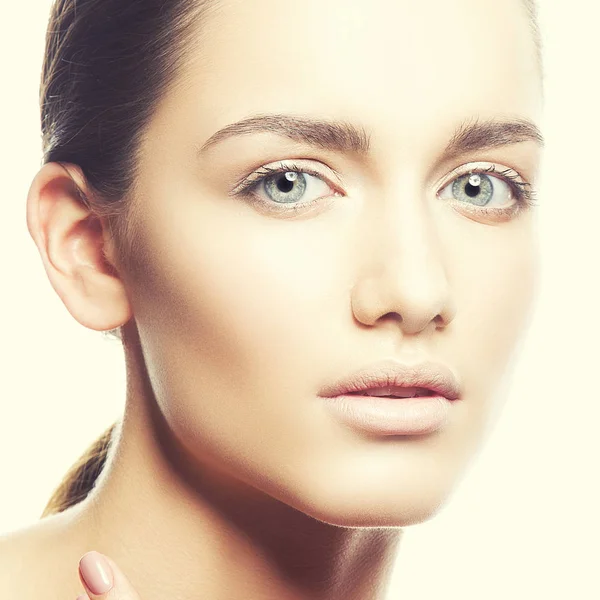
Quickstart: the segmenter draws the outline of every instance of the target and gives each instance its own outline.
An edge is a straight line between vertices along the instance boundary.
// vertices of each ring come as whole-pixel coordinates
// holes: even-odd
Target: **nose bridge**
[[[387,196],[365,217],[364,226],[368,231],[361,249],[362,267],[353,292],[353,308],[358,319],[367,324],[374,324],[380,317],[393,313],[400,318],[404,333],[414,333],[423,329],[432,321],[448,323],[453,318],[454,310],[443,247],[435,217],[435,208],[428,203],[421,189],[412,186],[410,191],[404,190],[399,198],[397,187],[393,196]]]

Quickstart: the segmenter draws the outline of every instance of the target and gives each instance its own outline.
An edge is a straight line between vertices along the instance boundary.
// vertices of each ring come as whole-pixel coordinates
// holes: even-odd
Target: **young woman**
[[[57,0],[49,24],[41,93],[44,164],[31,185],[26,220],[52,285],[74,318],[86,327],[119,335],[124,345],[128,378],[125,414],[67,475],[38,524],[5,538],[0,547],[1,597],[74,599],[84,589],[89,598],[343,600],[384,599],[403,527],[430,519],[446,501],[483,438],[513,351],[527,324],[536,289],[535,187],[541,156],[542,77],[535,11],[530,1],[309,0],[284,3],[271,0],[87,0]]]

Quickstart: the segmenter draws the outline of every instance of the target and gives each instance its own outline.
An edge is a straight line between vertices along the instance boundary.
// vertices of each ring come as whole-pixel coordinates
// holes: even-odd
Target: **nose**
[[[438,329],[446,326],[455,318],[456,308],[447,273],[447,264],[449,257],[445,256],[438,231],[431,214],[431,209],[425,202],[398,203],[392,219],[388,212],[362,225],[368,234],[355,238],[364,240],[357,252],[360,259],[359,273],[351,294],[352,309],[355,317],[362,324],[372,326],[383,320],[396,320],[405,335],[416,334],[427,328]]]

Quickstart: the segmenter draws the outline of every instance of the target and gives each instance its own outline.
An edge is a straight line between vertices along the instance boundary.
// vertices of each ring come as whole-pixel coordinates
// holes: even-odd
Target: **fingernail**
[[[86,595],[82,595],[84,594],[77,596],[76,600],[89,600],[89,597]]]
[[[87,586],[92,593],[96,595],[106,594],[113,586],[113,576],[111,568],[103,555],[95,551],[91,551],[84,555],[80,561],[79,566],[82,576]]]

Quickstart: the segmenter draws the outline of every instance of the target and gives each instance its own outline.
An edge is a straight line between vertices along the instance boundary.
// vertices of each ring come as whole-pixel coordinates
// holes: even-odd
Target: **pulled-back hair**
[[[80,192],[81,202],[97,216],[105,219],[110,229],[121,264],[128,265],[134,241],[132,209],[141,138],[157,104],[173,84],[192,45],[199,41],[199,25],[208,12],[219,8],[218,0],[55,0],[50,13],[40,89],[41,124],[43,137],[43,162],[71,163],[80,166],[88,186],[88,194]],[[107,455],[118,433],[115,423],[92,445],[70,469],[48,502],[41,518],[61,512],[85,499],[93,488],[106,463]],[[528,14],[538,57],[541,47],[535,0],[523,0]],[[120,330],[111,333],[121,339]]]

